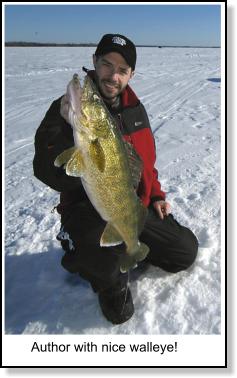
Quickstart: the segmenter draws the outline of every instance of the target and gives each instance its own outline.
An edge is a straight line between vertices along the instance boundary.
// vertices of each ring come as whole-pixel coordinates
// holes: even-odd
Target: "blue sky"
[[[135,44],[167,45],[220,46],[221,36],[221,6],[217,4],[207,5],[183,5],[179,4],[173,5],[144,4],[124,5],[113,4],[109,5],[82,5],[78,4],[70,5],[40,5],[36,3],[30,5],[17,5],[5,4],[5,41],[14,41],[70,43],[98,43],[102,35],[106,33],[118,33],[123,34],[132,39]]]

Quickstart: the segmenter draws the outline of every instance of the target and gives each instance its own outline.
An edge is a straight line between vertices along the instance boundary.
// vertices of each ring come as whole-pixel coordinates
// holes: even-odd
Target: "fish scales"
[[[75,74],[68,86],[69,110],[69,117],[73,132],[75,147],[68,154],[64,152],[57,157],[55,161],[56,166],[64,165],[67,174],[80,177],[86,192],[91,202],[104,220],[108,222],[101,237],[100,246],[107,246],[116,245],[125,242],[126,250],[121,257],[121,271],[125,272],[136,266],[137,262],[143,260],[149,252],[149,248],[144,244],[139,242],[139,235],[142,230],[146,218],[147,210],[140,201],[134,189],[132,175],[128,159],[128,154],[120,131],[105,105],[97,89],[91,79],[87,75],[82,90],[78,86],[79,77]]]

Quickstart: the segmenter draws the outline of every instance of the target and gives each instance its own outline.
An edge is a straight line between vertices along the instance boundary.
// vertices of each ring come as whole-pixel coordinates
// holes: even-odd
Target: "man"
[[[124,252],[124,245],[113,247],[100,247],[99,240],[105,227],[105,223],[90,202],[83,188],[80,178],[71,177],[67,176],[63,168],[55,168],[54,163],[55,158],[66,149],[74,145],[72,131],[68,121],[69,105],[66,94],[52,103],[35,135],[35,155],[33,164],[35,176],[50,187],[60,192],[60,204],[56,207],[61,217],[61,229],[57,237],[65,251],[62,261],[63,267],[72,273],[78,273],[85,279],[89,281],[94,291],[98,293],[99,303],[104,316],[114,324],[120,324],[130,319],[134,312],[132,295],[128,286],[128,273],[120,273],[120,262],[121,256]],[[129,80],[133,77],[136,63],[136,46],[126,37],[121,35],[105,34],[98,45],[93,57],[94,71],[89,71],[88,75],[94,80],[108,109],[113,117],[125,140],[131,144],[143,161],[143,168],[137,194],[149,211],[145,225],[139,239],[149,247],[150,251],[145,261],[173,273],[186,269],[191,266],[197,255],[198,243],[196,238],[190,230],[180,225],[170,213],[171,209],[158,180],[158,173],[154,166],[156,159],[156,153],[154,140],[147,115],[144,107],[128,84]]]

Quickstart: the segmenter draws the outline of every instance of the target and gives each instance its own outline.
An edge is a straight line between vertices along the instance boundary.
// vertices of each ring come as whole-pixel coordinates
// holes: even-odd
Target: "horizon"
[[[93,42],[89,43],[83,42],[78,43],[64,42],[45,42],[25,41],[5,41],[5,48],[6,47],[12,47],[10,46],[6,46],[8,44],[16,44],[16,46],[11,46],[14,47],[41,47],[39,46],[46,47],[58,47],[62,46],[75,47],[96,47],[97,43]],[[137,47],[146,47],[163,48],[167,47],[178,48],[208,48],[221,48],[221,46],[204,46],[194,45],[196,46],[188,45],[153,45],[139,44],[134,45]],[[24,44],[26,44],[26,46],[20,46]],[[30,46],[30,45],[34,45],[35,46]]]
[[[52,5],[40,5],[36,4],[26,5],[20,4],[16,5],[5,4],[5,43],[13,42],[38,43],[46,44],[50,43],[61,44],[93,44],[97,45],[102,36],[107,33],[121,34],[126,36],[133,41],[135,45],[164,46],[220,47],[221,37],[221,4],[214,4],[202,5],[198,3],[186,5],[176,3],[175,5],[158,4],[146,5],[141,3],[132,5],[123,5],[114,3],[109,5],[102,4],[96,5],[92,4],[88,5],[77,4],[67,5],[63,3]]]

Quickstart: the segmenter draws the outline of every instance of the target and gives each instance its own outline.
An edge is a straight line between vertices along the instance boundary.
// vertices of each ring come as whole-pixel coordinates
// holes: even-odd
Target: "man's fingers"
[[[158,209],[158,211],[159,215],[162,220],[164,219],[164,216],[161,210],[162,209]]]
[[[171,212],[171,207],[169,203],[164,201],[157,201],[156,203],[155,201],[153,205],[160,218],[163,220],[165,216],[168,216]]]
[[[166,206],[163,210],[163,214],[166,216],[168,216],[169,212],[168,208]]]
[[[161,206],[160,205],[156,205],[156,209],[160,218],[161,218],[163,221],[164,217]]]
[[[169,203],[167,203],[166,208],[166,215],[168,216],[171,212],[171,207]]]
[[[162,211],[164,215],[168,216],[170,214],[171,210],[171,208],[169,204],[167,203],[162,207]]]
[[[69,105],[68,99],[66,95],[64,95],[61,100],[60,113],[63,118],[68,122]]]

